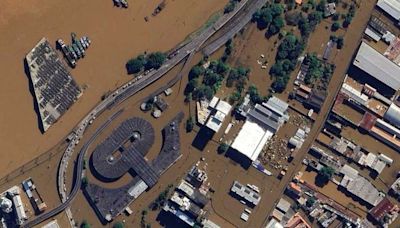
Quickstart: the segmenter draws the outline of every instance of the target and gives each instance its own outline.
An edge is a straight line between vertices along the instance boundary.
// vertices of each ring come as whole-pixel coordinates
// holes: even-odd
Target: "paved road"
[[[92,136],[83,146],[78,157],[76,169],[77,175],[71,192],[68,197],[66,196],[65,179],[65,174],[68,163],[73,153],[75,147],[79,142],[83,135],[87,127],[94,119],[108,108],[110,109],[114,106],[124,101],[160,78],[168,72],[185,58],[189,55],[189,61],[193,56],[205,42],[235,16],[241,20],[247,14],[237,14],[244,8],[246,9],[247,5],[252,6],[255,2],[266,1],[264,0],[242,0],[234,11],[228,14],[225,14],[211,26],[207,28],[189,42],[181,47],[158,69],[139,76],[120,87],[102,101],[84,117],[75,129],[70,139],[70,143],[61,160],[58,175],[58,188],[61,199],[63,203],[50,211],[37,217],[21,226],[24,227],[32,227],[52,217],[65,210],[70,204],[77,194],[81,184],[83,165],[83,160],[87,150],[92,142],[97,136],[117,115],[110,117]]]
[[[104,129],[116,118],[121,114],[123,110],[119,110],[119,111],[115,113],[104,123],[99,127],[91,137],[84,145],[81,150],[76,163],[77,167],[75,168],[77,173],[73,188],[70,194],[67,198],[66,201],[50,211],[41,215],[40,215],[33,220],[26,223],[21,226],[24,227],[32,227],[52,217],[65,210],[70,204],[77,194],[80,188],[83,174],[83,163],[86,153],[88,149],[91,144]]]

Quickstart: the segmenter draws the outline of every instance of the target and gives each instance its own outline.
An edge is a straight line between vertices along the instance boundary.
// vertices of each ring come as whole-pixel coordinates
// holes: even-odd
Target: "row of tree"
[[[238,2],[242,1],[240,0],[229,0],[229,2],[227,4],[224,8],[224,13],[226,14],[232,12],[235,8]]]
[[[309,85],[313,85],[317,80],[322,80],[328,83],[333,73],[334,67],[333,65],[327,63],[323,63],[315,54],[308,54],[305,58],[303,62],[305,64],[309,66],[307,74],[305,76],[304,82]]]
[[[254,14],[252,19],[257,23],[257,26],[260,30],[267,29],[266,36],[268,37],[276,34],[280,32],[280,30],[284,27],[285,23],[283,18],[282,15],[284,11],[284,6],[281,4],[274,3],[272,4],[268,4],[259,10]]]
[[[143,70],[157,69],[160,68],[165,61],[166,59],[166,54],[161,52],[156,52],[146,55],[142,54],[136,57],[131,59],[127,62],[126,67],[128,74],[134,74],[139,72]]]
[[[293,34],[288,34],[283,40],[279,46],[275,59],[276,60],[275,64],[271,67],[270,71],[270,75],[274,78],[274,83],[273,81],[272,88],[277,92],[283,92],[285,89],[290,78],[290,74],[295,68],[297,60],[302,53],[305,47],[304,42]]]

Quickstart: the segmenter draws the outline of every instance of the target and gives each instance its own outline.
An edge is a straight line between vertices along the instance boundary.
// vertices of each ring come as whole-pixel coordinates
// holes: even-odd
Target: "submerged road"
[[[189,63],[193,56],[207,40],[219,30],[234,17],[236,21],[240,21],[245,20],[250,11],[254,13],[258,8],[253,5],[261,7],[267,0],[242,0],[232,12],[221,17],[211,26],[202,31],[200,34],[174,52],[159,69],[151,71],[149,73],[140,75],[115,90],[112,94],[108,96],[92,109],[80,122],[70,135],[70,142],[60,162],[58,174],[58,189],[62,202],[59,206],[45,213],[22,225],[22,227],[32,227],[62,212],[68,207],[75,197],[80,189],[83,169],[83,160],[87,150],[92,142],[103,129],[108,126],[111,121],[117,117],[118,112],[109,118],[92,136],[83,146],[76,162],[76,179],[69,195],[66,197],[65,178],[66,168],[77,144],[82,137],[88,125],[98,116],[107,109],[110,109],[124,101],[138,92],[142,90],[163,76],[184,59],[189,56],[187,63]],[[217,46],[221,47],[225,43],[219,42]],[[233,28],[229,29],[228,34],[231,29],[236,29],[235,25]],[[248,10],[242,10],[243,8]]]

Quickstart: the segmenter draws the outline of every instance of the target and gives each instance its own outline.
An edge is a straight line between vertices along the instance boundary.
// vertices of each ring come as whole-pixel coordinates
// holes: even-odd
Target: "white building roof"
[[[280,222],[273,218],[274,219],[271,219],[265,228],[283,228],[283,226]]]
[[[400,19],[400,1],[398,0],[379,0],[376,5],[395,19],[398,20]]]
[[[219,111],[218,110],[216,114],[211,116],[206,124],[206,126],[215,132],[218,132],[222,125],[226,114],[223,113]]]
[[[265,144],[274,134],[270,131],[266,130],[257,124],[250,121],[246,121],[238,135],[235,139],[231,147],[249,158],[250,160],[255,161],[258,157],[262,149]]]
[[[399,66],[387,58],[370,46],[363,41],[360,46],[359,50],[353,64],[370,75],[388,86],[396,91],[400,89],[400,66]]]
[[[224,101],[220,100],[215,108],[216,110],[221,112],[225,114],[226,115],[228,115],[232,107],[229,103]]]
[[[354,180],[358,175],[358,171],[350,166],[346,164],[341,168],[340,173],[352,180]]]
[[[54,220],[41,227],[42,228],[58,228],[60,227],[57,221],[58,220]]]
[[[278,203],[276,207],[276,208],[285,213],[290,209],[291,204],[286,200],[282,198],[281,198]]]
[[[367,27],[364,32],[367,35],[375,41],[378,42],[381,38],[382,36],[378,33],[376,32],[372,29],[368,27]]]
[[[399,107],[393,103],[389,106],[389,107],[385,114],[384,113],[384,118],[388,121],[394,125],[399,127],[400,125],[400,107]]]
[[[219,100],[219,98],[214,96],[210,102],[209,101],[209,105],[211,108],[215,108]]]

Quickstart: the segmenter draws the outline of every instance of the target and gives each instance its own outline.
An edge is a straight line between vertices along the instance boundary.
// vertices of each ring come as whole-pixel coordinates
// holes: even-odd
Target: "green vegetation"
[[[306,204],[307,207],[311,207],[315,204],[316,200],[314,197],[311,197],[307,199]]]
[[[82,188],[86,188],[89,182],[88,183],[88,179],[86,176],[82,178],[81,183]]]
[[[119,221],[119,222],[114,223],[112,227],[115,228],[124,228],[124,224],[123,223]]]
[[[186,122],[186,130],[187,132],[191,132],[193,130],[194,126],[194,121],[192,117],[193,116],[189,116],[189,117]]]
[[[300,56],[304,49],[304,44],[302,41],[292,34],[288,34],[281,43],[278,48],[277,54],[275,58],[276,62],[270,69],[270,73],[274,80],[272,87],[276,92],[283,92],[285,89],[290,78],[290,74],[295,68],[297,61],[298,57]]]
[[[324,63],[320,60],[319,60],[315,54],[310,54],[305,57],[303,63],[310,66],[307,74],[305,76],[304,82],[308,85],[316,85],[317,83],[315,82],[320,81],[321,81],[327,84],[328,84],[331,77],[333,73],[334,67],[334,66],[330,64]]]
[[[303,38],[304,39],[308,39],[308,38],[312,31],[313,32],[318,24],[322,21],[323,15],[322,11],[317,11],[319,10],[309,13],[307,17],[304,17],[301,13],[301,15],[297,24]]]
[[[237,4],[237,2],[240,2],[240,0],[230,0],[227,4],[224,9],[224,13],[226,14],[232,12],[235,8]]]
[[[223,56],[221,58],[222,61],[225,62],[227,61],[228,57],[232,54],[233,48],[233,44],[232,39],[230,39],[226,42],[225,46],[225,50]]]
[[[337,49],[342,49],[344,45],[344,38],[341,36],[340,35],[337,39],[336,43],[337,45]]]
[[[158,210],[164,206],[168,199],[168,197],[169,193],[173,186],[171,184],[167,186],[165,190],[161,192],[157,198],[149,205],[149,208],[154,211],[154,210]],[[142,213],[143,216],[144,211],[146,216],[147,212],[147,211],[144,210]]]
[[[283,14],[284,10],[284,6],[281,4],[273,3],[273,4],[265,6],[261,9],[256,12],[253,16],[253,21],[257,22],[257,26],[260,30],[267,29],[266,36],[271,36],[279,33],[282,27],[283,28],[285,24],[285,23],[281,15]]]
[[[226,153],[229,148],[229,145],[225,143],[221,143],[218,148],[217,151],[219,154],[223,154]]]
[[[351,24],[352,20],[355,15],[356,11],[356,6],[353,4],[351,4],[349,8],[348,13],[346,14],[342,25],[343,25],[344,28],[346,28]]]
[[[92,226],[87,222],[88,221],[84,219],[81,224],[80,227],[81,228],[89,228]]]
[[[340,26],[339,22],[334,22],[331,26],[331,31],[335,32],[336,31],[340,28]]]
[[[87,160],[85,158],[83,161],[83,169],[86,169],[87,165]]]
[[[323,186],[324,185],[326,185],[333,176],[335,171],[332,167],[326,166],[320,169],[316,178],[318,183]]]
[[[146,215],[148,214],[147,210],[142,210],[141,215],[141,223],[140,223],[142,228],[146,228],[148,224],[146,226]]]
[[[160,52],[153,52],[155,53],[151,53],[148,55],[143,55],[143,54],[131,59],[127,62],[126,67],[128,74],[134,74],[139,72],[143,70],[158,69],[164,63],[166,59],[166,55],[164,53]]]
[[[265,99],[261,96],[260,95],[258,90],[256,86],[254,85],[250,85],[248,88],[247,94],[248,93],[250,97],[250,101],[254,104],[262,103]]]
[[[209,67],[206,69],[204,69],[201,62],[192,68],[189,74],[189,81],[185,89],[184,93],[186,97],[191,96],[191,99],[196,100],[200,100],[205,98],[211,100],[217,90],[221,87],[223,79],[224,79],[225,75],[230,70],[230,66],[222,61],[218,60],[216,61],[211,61]]]

